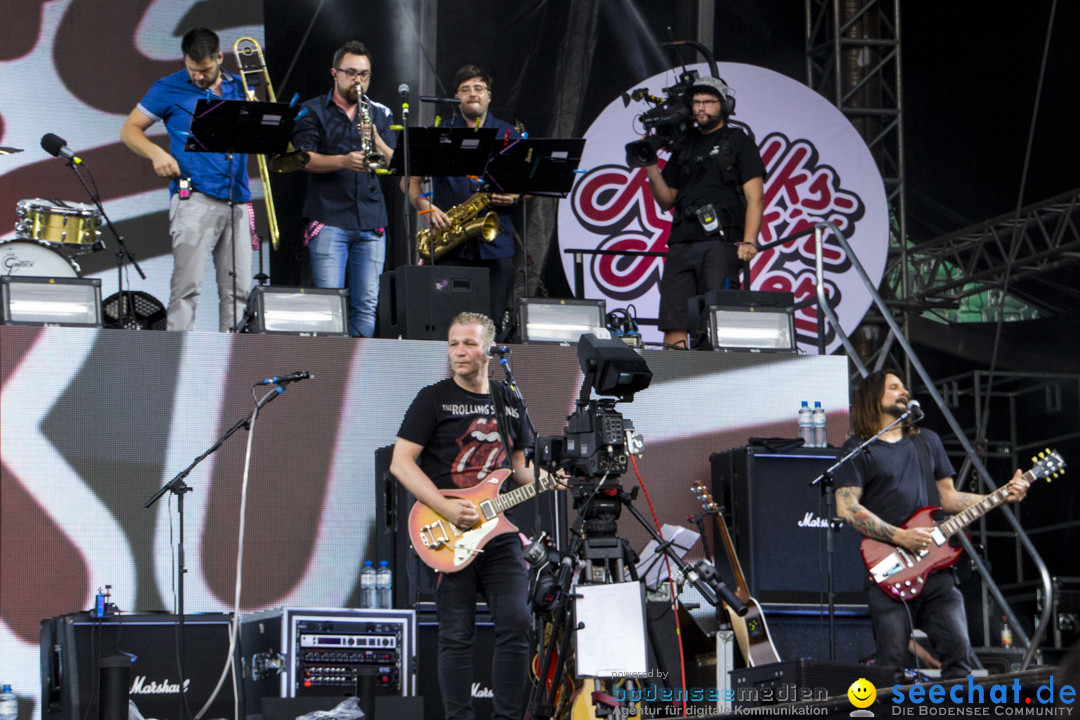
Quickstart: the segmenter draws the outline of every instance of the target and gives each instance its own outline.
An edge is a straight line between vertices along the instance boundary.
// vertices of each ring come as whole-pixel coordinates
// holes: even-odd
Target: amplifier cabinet
[[[240,626],[244,687],[250,717],[260,706],[262,697],[354,696],[356,692],[358,675],[366,671],[374,671],[376,696],[411,696],[416,692],[416,619],[414,611],[381,609],[377,610],[282,608],[241,615]]]
[[[886,688],[895,683],[893,670],[868,665],[848,664],[802,658],[793,660],[731,671],[731,688],[734,694],[733,705],[736,711],[770,705],[813,700],[820,701],[830,697],[846,695],[850,685],[860,678],[865,678],[877,688]]]
[[[185,676],[181,683],[178,665],[178,627],[176,616],[160,614],[115,615],[97,618],[88,613],[77,613],[42,620],[40,637],[42,720],[98,720],[98,685],[101,657],[115,655],[132,656],[129,694],[144,717],[162,720],[179,720],[182,716],[180,693],[182,685],[190,712],[195,713],[209,698],[228,659],[230,615],[214,613],[184,616]],[[233,715],[232,685],[226,682],[208,711],[208,717],[229,717]]]
[[[837,448],[800,448],[782,453],[774,453],[751,447],[710,455],[714,497],[724,501],[738,555],[752,594],[761,602],[802,603],[824,602],[828,586],[826,542],[828,515],[825,501],[818,487],[809,485],[811,481],[835,462],[839,453]],[[861,535],[846,526],[835,535],[834,586],[838,602],[865,604],[867,575],[859,550]],[[723,548],[718,532],[714,533],[715,548]]]

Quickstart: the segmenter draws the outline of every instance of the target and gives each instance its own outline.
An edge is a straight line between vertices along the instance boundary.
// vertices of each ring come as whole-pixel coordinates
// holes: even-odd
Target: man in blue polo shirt
[[[319,288],[341,288],[349,286],[349,327],[351,336],[373,337],[375,326],[379,278],[385,263],[387,214],[379,178],[369,166],[362,133],[366,134],[373,150],[389,160],[392,156],[395,137],[390,128],[392,114],[388,107],[370,100],[366,95],[371,79],[371,59],[366,47],[358,41],[350,41],[336,51],[331,70],[334,85],[327,94],[307,101],[294,129],[293,143],[296,150],[309,152],[311,158],[304,169],[310,174],[303,216],[309,221],[306,235],[314,282]],[[368,123],[364,122],[361,104],[367,104]]]
[[[439,260],[437,264],[487,268],[489,272],[491,309],[490,316],[500,331],[513,286],[515,245],[511,209],[519,195],[496,193],[491,194],[489,210],[496,210],[500,219],[500,231],[490,244],[474,237]],[[521,137],[514,126],[489,114],[492,79],[483,69],[471,64],[459,68],[454,78],[455,97],[461,102],[448,127],[456,128],[495,128],[499,140],[515,139]],[[437,177],[433,179],[433,193],[429,196],[422,196],[421,178],[412,177],[409,191],[410,201],[418,211],[427,212],[428,221],[436,231],[446,230],[452,224],[445,211],[468,200],[477,191],[472,180],[465,177]]]
[[[171,180],[169,217],[174,265],[171,281],[167,326],[169,330],[193,330],[202,281],[210,254],[214,257],[219,297],[219,328],[223,333],[233,329],[242,313],[251,278],[251,234],[247,204],[250,200],[246,156],[188,152],[184,151],[197,101],[204,98],[246,99],[241,80],[223,69],[218,36],[207,28],[194,28],[183,37],[181,45],[185,68],[157,81],[124,122],[120,135],[123,142],[135,153],[150,160],[157,175]],[[156,122],[163,121],[169,136],[169,151],[147,137],[147,130]],[[229,200],[235,202],[230,219]]]

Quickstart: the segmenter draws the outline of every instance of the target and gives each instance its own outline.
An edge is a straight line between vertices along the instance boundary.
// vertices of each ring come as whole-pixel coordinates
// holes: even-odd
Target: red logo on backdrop
[[[757,146],[767,171],[764,187],[765,210],[761,236],[763,244],[792,235],[825,220],[835,223],[842,232],[849,233],[864,213],[864,206],[857,194],[843,188],[837,170],[820,162],[818,151],[809,139],[792,140],[779,133],[772,133]],[[574,215],[582,226],[602,237],[597,249],[666,252],[671,223],[670,214],[661,211],[650,191],[645,169],[610,165],[592,169],[575,187],[571,198]],[[767,273],[759,290],[793,292],[798,302],[816,294],[814,281],[815,259],[813,235],[787,246],[763,252],[754,262],[754,273]],[[596,255],[590,265],[590,277],[610,297],[632,302],[659,284],[663,263],[662,257]],[[823,257],[828,272],[843,273],[852,266],[836,240],[826,240]],[[815,308],[807,307],[798,313],[795,326],[804,341],[813,342],[818,332]],[[827,283],[829,296],[839,301],[842,293],[835,283]]]
[[[817,93],[787,77],[753,66],[721,63],[720,72],[739,93],[739,115],[731,122],[753,138],[766,168],[764,183],[764,217],[759,242],[772,243],[829,220],[845,235],[872,281],[877,281],[884,269],[888,247],[888,211],[881,177],[867,147],[846,118]],[[587,143],[581,166],[588,171],[577,181],[570,197],[559,208],[559,243],[568,280],[573,281],[575,257],[585,257],[588,267],[581,290],[585,297],[607,299],[609,307],[632,304],[642,318],[656,317],[664,257],[574,254],[574,250],[589,250],[665,252],[670,228],[670,214],[662,212],[652,196],[644,169],[630,169],[621,163],[625,143],[641,135],[634,118],[643,108],[628,107],[616,98],[586,131]],[[814,352],[818,337],[814,239],[811,235],[757,254],[751,264],[748,289],[792,292],[797,303],[809,301],[796,315],[797,340],[804,351]],[[842,326],[849,334],[861,319],[872,298],[837,239],[826,232],[823,252],[825,293]],[[829,351],[840,342],[831,324],[825,332]],[[662,87],[672,79],[662,74],[644,82]]]

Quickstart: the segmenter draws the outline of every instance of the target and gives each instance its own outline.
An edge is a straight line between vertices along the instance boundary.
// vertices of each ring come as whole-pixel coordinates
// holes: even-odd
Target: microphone
[[[284,376],[268,378],[255,384],[257,385],[283,385],[308,379],[315,378],[313,374],[307,371],[297,371]]]
[[[410,89],[408,84],[402,83],[398,88],[398,90],[402,105],[405,107],[409,107],[409,95]]]
[[[436,96],[421,96],[420,98],[421,102],[429,103],[459,105],[461,101],[456,98],[444,98]]]
[[[41,137],[41,147],[47,152],[56,157],[63,157],[75,164],[80,164],[83,162],[81,158],[77,157],[73,151],[67,147],[67,141],[52,133],[47,133]]]
[[[490,344],[486,350],[486,354],[491,357],[497,356],[502,357],[510,353],[511,351],[509,346],[504,345]]]
[[[924,413],[918,400],[910,399],[907,403],[907,414],[914,423],[920,420],[924,417]]]

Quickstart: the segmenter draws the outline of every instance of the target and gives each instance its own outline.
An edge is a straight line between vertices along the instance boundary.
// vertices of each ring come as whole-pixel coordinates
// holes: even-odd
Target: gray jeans
[[[196,311],[204,275],[211,252],[214,259],[219,299],[219,329],[224,333],[234,326],[234,307],[236,321],[242,317],[252,276],[251,234],[246,203],[237,203],[233,209],[233,223],[229,223],[229,203],[194,191],[188,200],[181,200],[176,193],[171,197],[169,215],[174,265],[171,282],[167,322],[168,330],[188,331],[194,329]],[[234,259],[232,237],[235,228],[236,250]],[[235,261],[235,286],[232,276]]]

